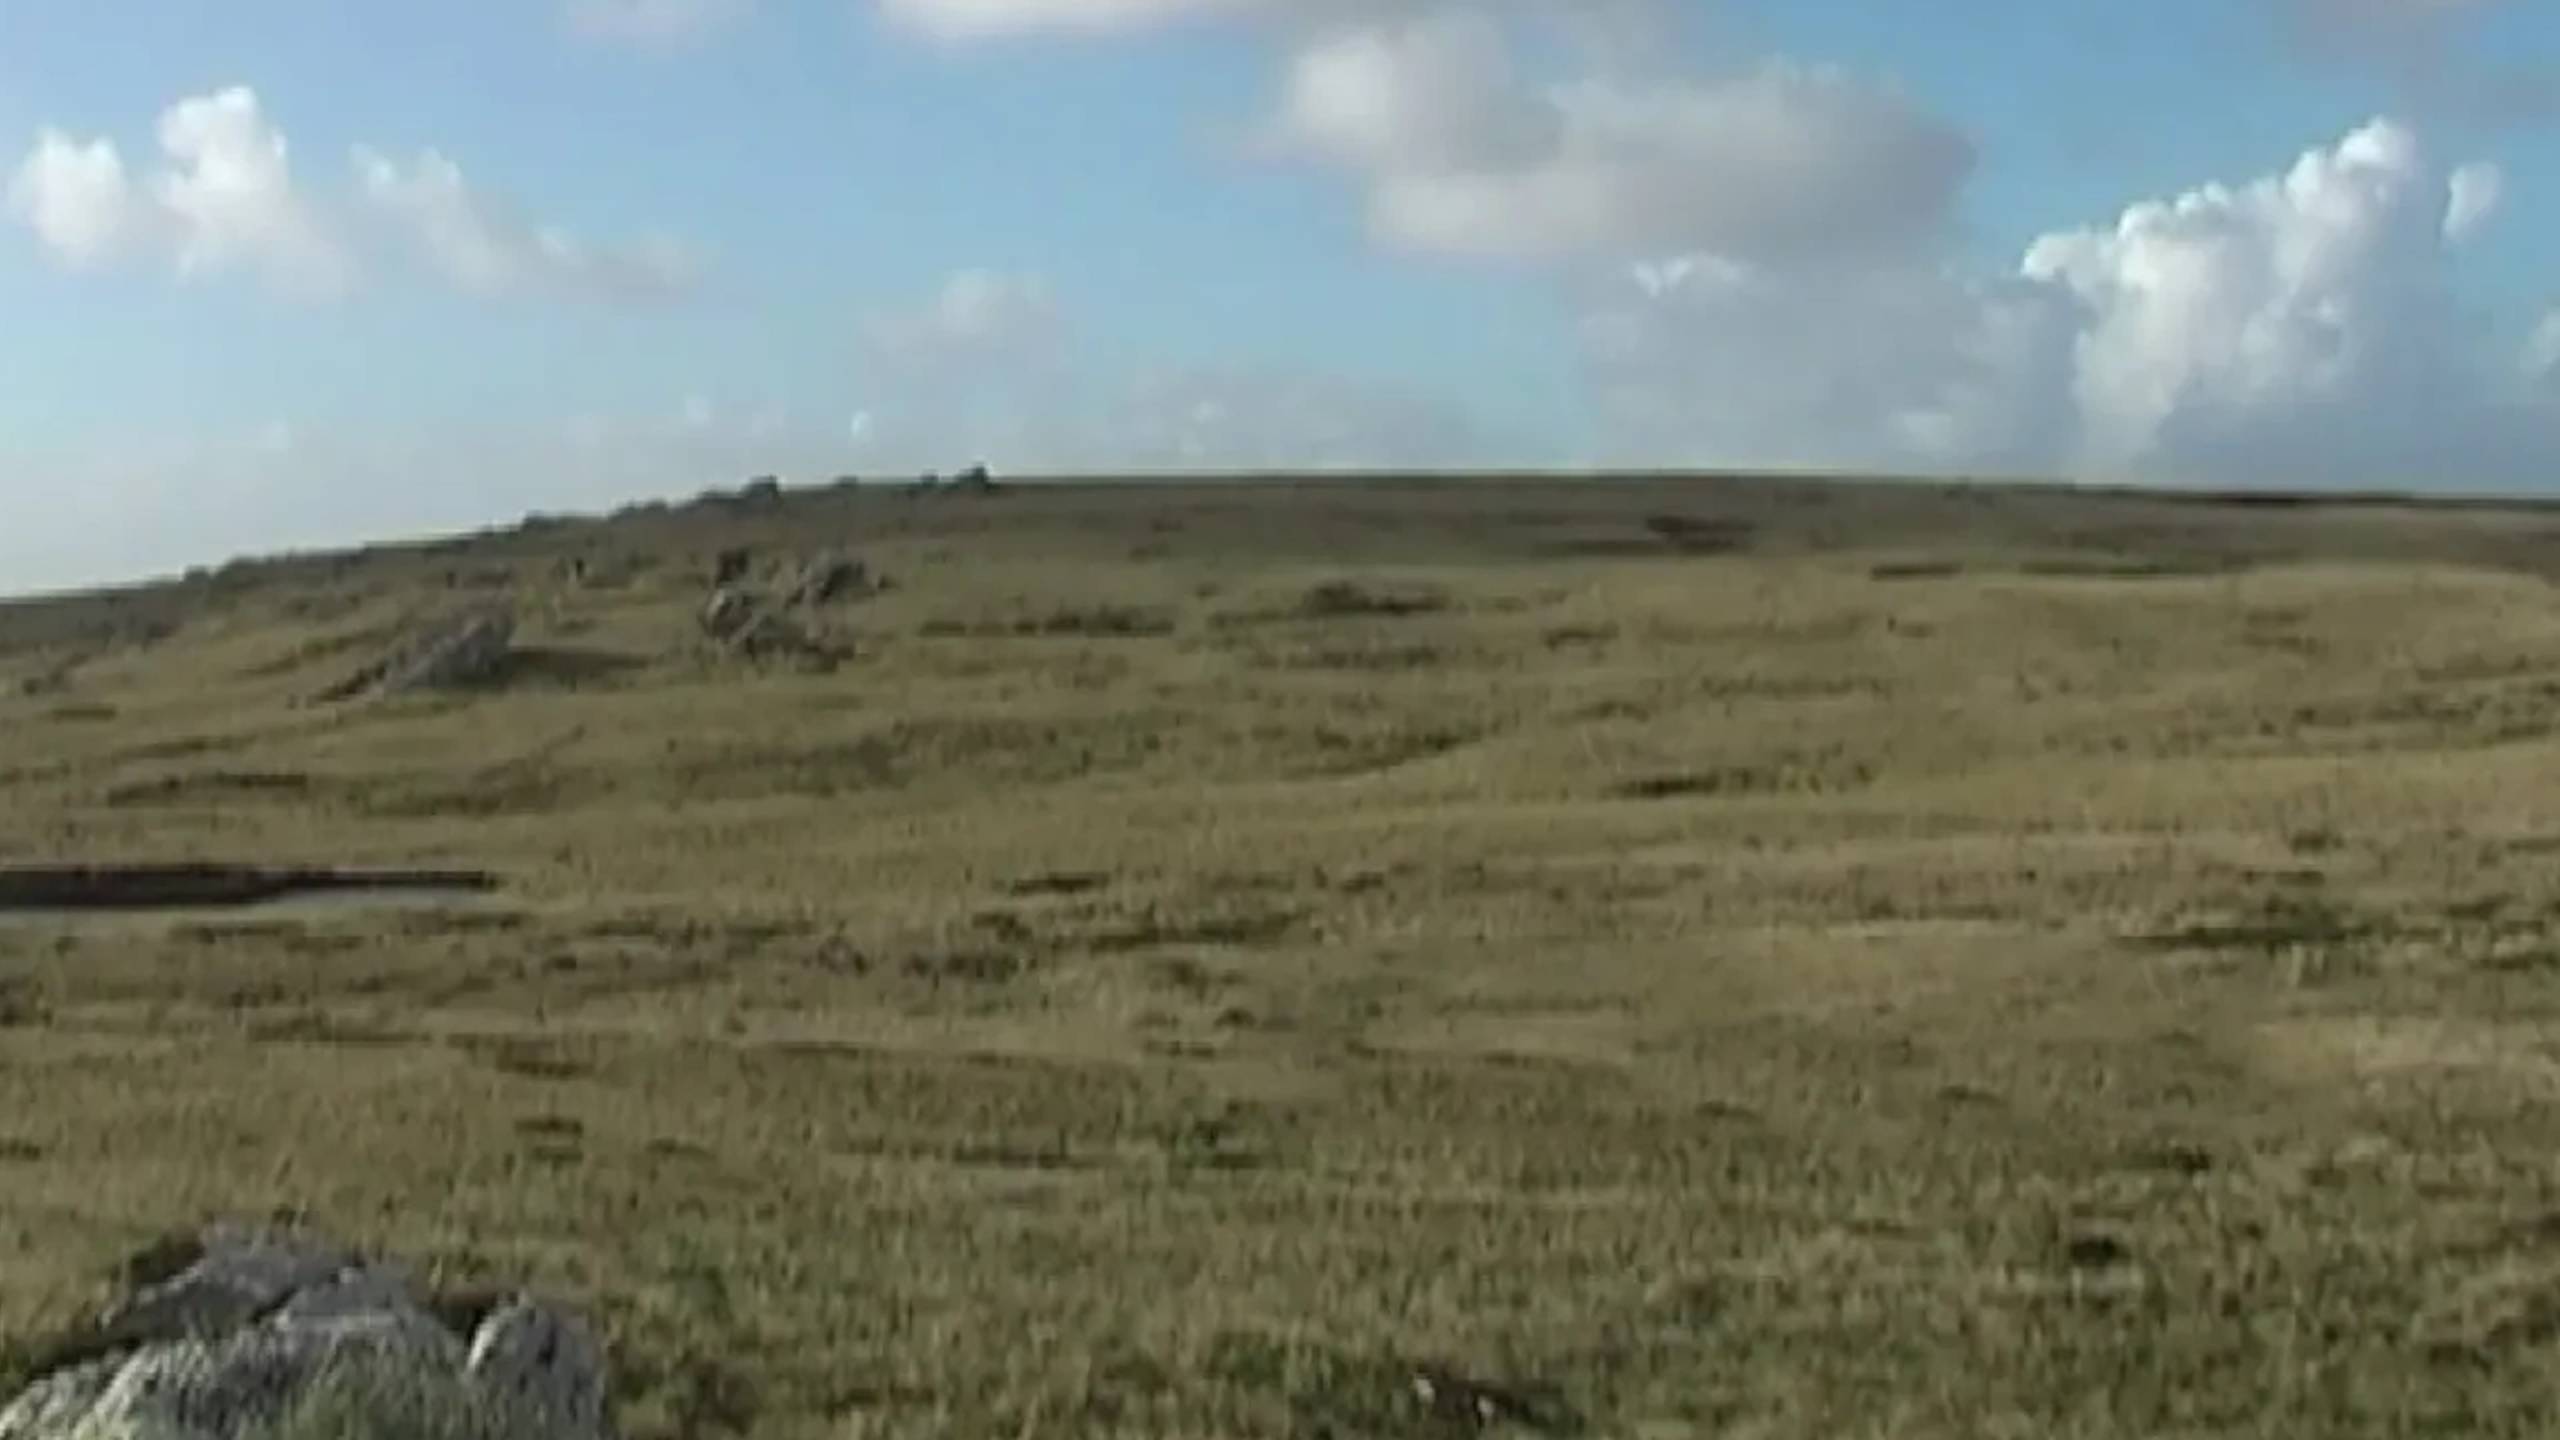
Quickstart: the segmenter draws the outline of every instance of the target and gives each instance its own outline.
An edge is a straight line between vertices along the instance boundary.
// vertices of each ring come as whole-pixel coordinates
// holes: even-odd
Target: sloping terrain
[[[2560,511],[1669,478],[1639,483],[1400,481],[747,494],[410,547],[232,565],[160,588],[0,606],[0,865],[195,861],[494,872],[501,892],[469,901],[0,919],[0,1333],[31,1344],[134,1245],[210,1213],[303,1212],[336,1233],[428,1259],[442,1284],[521,1276],[604,1317],[636,1436],[1327,1435],[2541,1435],[2560,1387],[2560,777]],[[504,662],[455,689],[324,698],[422,629],[496,603],[516,617]],[[756,654],[704,632],[720,574],[770,604],[824,553],[855,555],[887,586],[787,610],[806,647]]]

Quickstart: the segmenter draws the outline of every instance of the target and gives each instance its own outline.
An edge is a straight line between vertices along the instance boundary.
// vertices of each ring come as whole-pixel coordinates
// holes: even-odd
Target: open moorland
[[[1640,481],[1411,480],[745,492],[421,545],[233,564],[150,589],[0,605],[0,865],[175,861],[487,871],[492,891],[168,911],[0,912],[0,1383],[153,1237],[211,1215],[286,1212],[413,1258],[450,1288],[526,1279],[600,1318],[630,1436],[1951,1437],[2548,1435],[2560,1387],[2560,510],[1664,477]],[[353,684],[421,629],[504,602],[505,653],[466,682],[378,695]],[[861,561],[850,590],[705,634],[716,575],[762,606],[826,551]]]

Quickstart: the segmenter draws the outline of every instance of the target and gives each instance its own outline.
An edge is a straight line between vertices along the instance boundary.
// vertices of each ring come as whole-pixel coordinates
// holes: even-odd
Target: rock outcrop
[[[500,679],[510,662],[516,621],[511,610],[495,606],[476,609],[424,631],[402,648],[322,692],[318,698],[325,701],[347,700],[366,693],[397,695],[481,685]]]
[[[707,637],[722,643],[730,642],[755,619],[761,607],[753,594],[740,586],[726,585],[712,592],[699,616],[700,627]]]
[[[469,686],[495,679],[503,670],[511,650],[515,625],[514,615],[502,610],[486,610],[462,617],[426,635],[388,668],[380,685],[382,693],[391,695]]]
[[[789,593],[789,603],[800,606],[819,607],[875,593],[881,585],[861,559],[831,551],[816,555],[803,566]]]
[[[61,1347],[63,1359],[0,1410],[0,1440],[297,1440],[304,1435],[399,1435],[451,1440],[610,1440],[612,1433],[603,1350],[577,1318],[525,1296],[507,1298],[472,1318],[468,1331],[449,1326],[401,1268],[303,1235],[216,1225],[185,1247],[192,1257],[166,1277],[139,1287]]]

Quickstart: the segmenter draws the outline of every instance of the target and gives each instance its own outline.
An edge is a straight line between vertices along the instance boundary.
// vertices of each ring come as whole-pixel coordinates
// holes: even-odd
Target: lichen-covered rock
[[[238,1328],[300,1293],[331,1281],[355,1264],[352,1254],[306,1237],[219,1226],[201,1236],[197,1257],[174,1275],[141,1288],[111,1308],[99,1323],[100,1339],[113,1343],[176,1340]]]
[[[872,593],[877,587],[877,581],[862,560],[831,550],[814,557],[804,565],[789,594],[793,604],[805,606],[825,606],[843,599]]]
[[[729,642],[755,620],[760,608],[754,596],[742,588],[729,586],[714,591],[698,619],[703,632],[713,640]]]
[[[6,1406],[0,1406],[0,1440],[32,1440],[72,1434],[95,1408],[122,1368],[121,1361],[110,1359],[74,1365],[39,1378]]]
[[[77,1349],[86,1357],[41,1377],[0,1411],[0,1440],[302,1440],[302,1436],[395,1435],[430,1440],[610,1440],[606,1365],[601,1348],[574,1318],[522,1296],[488,1313],[467,1337],[446,1327],[396,1267],[299,1237],[220,1228],[206,1233],[198,1260],[110,1310]]]
[[[604,1357],[594,1338],[570,1316],[520,1297],[489,1315],[476,1330],[466,1361],[466,1375],[474,1388],[516,1413],[530,1415],[563,1435],[592,1436],[605,1434],[608,1424]]]
[[[504,668],[511,650],[515,622],[512,614],[493,609],[466,616],[425,636],[387,669],[380,687],[386,695],[473,685],[495,678]]]

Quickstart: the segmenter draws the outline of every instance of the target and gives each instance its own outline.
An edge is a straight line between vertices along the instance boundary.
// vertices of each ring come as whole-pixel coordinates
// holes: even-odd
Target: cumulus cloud
[[[563,20],[573,35],[592,41],[646,48],[669,48],[693,41],[745,18],[753,9],[753,0],[564,0]]]
[[[2503,171],[2493,163],[2473,162],[2457,168],[2450,177],[2448,203],[2443,224],[2445,239],[2458,245],[2471,237],[2489,221],[2503,202],[2505,184]]]
[[[1490,14],[1452,9],[1325,31],[1304,44],[1290,65],[1277,129],[1284,143],[1345,168],[1366,190],[1373,227],[1387,243],[1419,253],[1544,262],[1702,250],[1735,257],[1891,248],[1940,227],[1973,165],[1973,148],[1962,134],[1900,97],[1833,69],[1773,61],[1737,74],[1629,83],[1594,75],[1558,85],[1528,85],[1515,73],[1503,24]]]
[[[2524,362],[2528,373],[2537,378],[2549,379],[2560,378],[2560,309],[2555,309],[2543,317],[2526,344]]]
[[[82,143],[57,130],[46,129],[14,175],[6,192],[10,209],[63,264],[75,269],[91,268],[111,260],[127,237],[135,197],[115,145],[103,139]]]
[[[2021,268],[2026,277],[2065,289],[2086,307],[2087,318],[2074,345],[2074,392],[2086,458],[2104,467],[2128,467],[2182,445],[2217,451],[2314,419],[2323,424],[2397,411],[2436,386],[2450,356],[2442,220],[2459,192],[2426,162],[2415,135],[2399,124],[2377,120],[2330,148],[2305,152],[2289,170],[2235,188],[2209,184],[2170,201],[2134,205],[2110,228],[2051,233],[2032,244]]]
[[[183,279],[249,271],[280,292],[320,300],[344,295],[362,268],[342,203],[323,206],[301,189],[286,137],[269,121],[254,90],[235,87],[173,103],[155,127],[163,164],[137,182],[112,139],[80,140],[48,126],[10,175],[6,210],[65,268],[92,269],[137,256],[166,266]],[[430,148],[405,167],[365,146],[353,151],[358,195],[375,214],[404,228],[435,273],[465,291],[487,294],[539,291],[611,300],[652,300],[688,289],[698,277],[698,261],[682,245],[661,236],[620,244],[592,244],[557,226],[531,223],[506,204],[471,188],[455,162]]]
[[[2421,479],[2455,459],[2467,472],[2444,479],[2516,478],[2538,444],[2546,456],[2560,435],[2530,433],[2491,351],[2453,299],[2453,247],[2491,217],[2481,169],[2440,169],[2406,126],[2379,119],[2265,177],[2134,204],[2108,225],[2059,230],[2035,239],[2012,274],[1969,278],[1932,265],[1748,265],[1706,256],[1634,269],[1610,286],[1585,329],[1586,366],[1627,447],[1744,462],[2068,470],[2117,478],[2310,483]]]
[[[255,268],[280,288],[322,294],[339,292],[352,277],[352,259],[295,188],[286,139],[265,117],[254,91],[237,86],[209,95],[182,100],[163,114],[156,134],[171,163],[152,183],[152,196],[174,225],[176,266],[181,275],[214,274],[242,266]]]
[[[509,207],[473,190],[456,164],[435,150],[422,151],[406,170],[370,148],[357,147],[353,158],[363,195],[379,213],[406,226],[432,266],[458,288],[488,296],[538,288],[611,301],[659,299],[688,289],[697,277],[697,264],[681,246],[663,238],[626,246],[594,246],[557,227],[528,223]]]
[[[355,276],[353,257],[295,186],[286,139],[267,119],[253,90],[235,87],[179,101],[162,114],[155,133],[165,164],[141,186],[130,182],[118,148],[108,139],[77,142],[56,129],[46,129],[15,173],[10,189],[11,210],[61,263],[75,267],[98,266],[135,248],[153,251],[187,279],[250,269],[278,290],[316,298],[341,293]]]
[[[1612,463],[1727,465],[1852,469],[1905,467],[2026,471],[2048,464],[2068,438],[2060,432],[2074,314],[2070,301],[2042,286],[2007,278],[1972,280],[1924,263],[1819,265],[1750,264],[1712,256],[1689,256],[1635,267],[1587,290],[1579,340],[1585,377],[1606,437],[1601,458]]]

